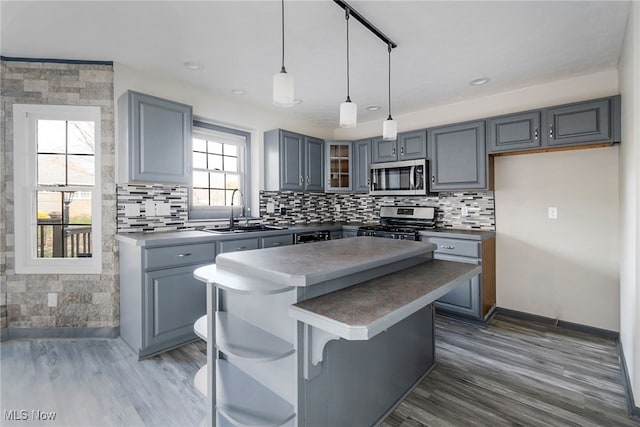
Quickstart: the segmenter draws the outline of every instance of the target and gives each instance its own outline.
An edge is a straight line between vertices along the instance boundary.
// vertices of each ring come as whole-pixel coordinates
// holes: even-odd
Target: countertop
[[[324,230],[337,231],[344,228],[353,230],[364,224],[348,222],[326,222],[301,225],[284,225],[285,229],[259,231],[240,233],[212,233],[198,230],[140,233],[124,233],[115,235],[116,240],[125,243],[143,247],[156,247],[173,245],[201,243],[249,238],[255,238],[267,236]],[[495,231],[471,230],[460,230],[443,228],[432,230],[424,230],[419,233],[423,236],[441,237],[477,240],[481,241],[495,237]]]
[[[348,340],[367,340],[390,327],[441,297],[463,282],[480,273],[482,268],[476,265],[447,261],[433,260],[400,271],[376,278],[345,289],[300,302],[290,307],[290,315],[297,320],[326,331]]]
[[[427,256],[436,249],[436,244],[362,236],[353,238],[318,242],[314,244],[285,246],[256,250],[219,254],[216,259],[217,269],[236,275],[255,278],[287,286],[308,286],[357,273],[419,256]]]

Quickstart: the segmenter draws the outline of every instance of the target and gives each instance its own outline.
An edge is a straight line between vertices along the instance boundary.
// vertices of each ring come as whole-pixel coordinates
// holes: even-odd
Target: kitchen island
[[[213,367],[200,373],[200,379],[205,378],[211,424],[224,425],[359,426],[373,425],[385,417],[395,406],[434,365],[434,311],[431,303],[480,271],[480,266],[433,259],[434,244],[365,237],[225,254],[216,257],[216,264],[196,269],[195,276],[207,283],[207,316],[208,366]]]

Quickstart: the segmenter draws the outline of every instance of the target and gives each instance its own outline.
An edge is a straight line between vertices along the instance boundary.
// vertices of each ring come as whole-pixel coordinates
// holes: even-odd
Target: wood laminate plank
[[[382,423],[383,427],[466,426],[640,426],[628,418],[616,344],[614,340],[545,324],[522,320],[497,314],[488,325],[473,324],[438,316],[436,323],[436,367]],[[54,421],[2,421],[1,426],[132,426],[165,427],[197,426],[206,413],[205,402],[192,385],[197,370],[206,363],[206,346],[202,340],[142,361],[119,339],[52,339],[22,340],[7,340],[0,345],[0,411],[15,409],[54,411],[58,414]]]
[[[436,367],[381,425],[385,427],[456,426],[509,426],[516,425],[541,426],[640,426],[628,417],[615,340],[595,336],[549,325],[498,315],[487,325],[466,323],[439,316],[436,323]]]

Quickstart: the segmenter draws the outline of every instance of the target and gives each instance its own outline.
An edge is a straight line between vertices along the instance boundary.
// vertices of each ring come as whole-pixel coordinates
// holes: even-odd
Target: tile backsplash
[[[178,186],[144,185],[128,184],[130,185],[118,185],[116,189],[117,195],[117,233],[123,233],[149,231],[170,231],[188,228],[188,202],[187,187]],[[162,208],[168,209],[163,213]]]
[[[365,194],[308,193],[285,191],[278,192],[260,191],[259,214],[264,222],[276,224],[303,224],[323,222],[378,222],[379,208],[385,205],[438,206],[438,227],[465,229],[495,230],[494,192],[468,192],[446,193],[421,197],[410,197],[372,196]],[[117,185],[117,227],[118,233],[166,231],[189,229],[202,223],[188,223],[188,189],[182,186],[136,185]],[[267,212],[267,205],[274,207],[274,213]],[[463,207],[468,211],[466,215],[462,215]],[[168,210],[161,212],[163,207]]]
[[[468,192],[446,193],[421,197],[411,197],[371,196],[367,194],[344,194],[260,191],[260,217],[266,222],[277,224],[303,224],[317,222],[378,222],[380,207],[386,205],[435,206],[439,209],[437,221],[439,227],[462,229],[495,230],[494,192]],[[274,213],[267,212],[267,205],[273,205]],[[463,208],[468,211],[466,215],[462,214]]]

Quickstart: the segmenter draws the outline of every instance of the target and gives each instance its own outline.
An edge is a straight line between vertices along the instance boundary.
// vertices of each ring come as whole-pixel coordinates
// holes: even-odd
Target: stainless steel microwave
[[[369,194],[376,195],[424,195],[428,194],[426,177],[428,176],[428,163],[426,159],[419,159],[417,160],[411,160],[374,164],[370,166],[370,183]]]

